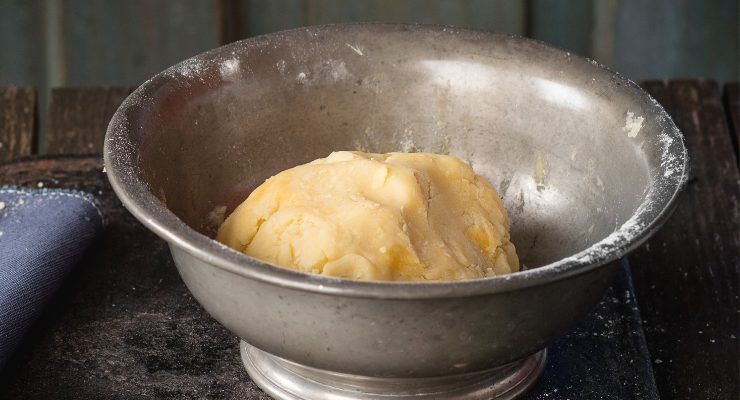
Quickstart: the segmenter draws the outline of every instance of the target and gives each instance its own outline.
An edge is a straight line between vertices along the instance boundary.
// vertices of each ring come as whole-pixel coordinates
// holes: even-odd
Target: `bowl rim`
[[[394,299],[423,299],[478,296],[506,292],[545,284],[588,272],[616,260],[641,245],[662,226],[675,208],[679,196],[686,184],[689,173],[689,160],[684,137],[663,107],[631,80],[595,61],[566,51],[540,41],[519,36],[444,25],[391,23],[370,23],[362,22],[311,26],[276,32],[245,39],[201,53],[163,71],[141,85],[118,108],[108,126],[105,137],[103,153],[105,169],[112,188],[123,204],[138,220],[160,237],[167,241],[173,251],[177,248],[206,263],[239,276],[283,287],[314,293],[365,298]],[[139,173],[137,149],[129,141],[132,123],[127,114],[145,106],[147,94],[157,83],[186,63],[217,56],[226,49],[236,46],[248,47],[261,45],[275,35],[285,36],[332,30],[362,29],[366,28],[453,33],[463,36],[485,37],[490,40],[509,40],[537,46],[591,63],[594,67],[605,72],[627,89],[652,104],[663,129],[673,144],[670,153],[677,159],[680,175],[668,175],[664,162],[659,165],[653,185],[664,189],[657,195],[658,203],[647,204],[648,195],[633,216],[613,233],[578,253],[543,266],[506,275],[462,281],[418,282],[359,281],[305,273],[272,265],[236,251],[190,228],[154,196]],[[630,225],[633,220],[641,222]]]

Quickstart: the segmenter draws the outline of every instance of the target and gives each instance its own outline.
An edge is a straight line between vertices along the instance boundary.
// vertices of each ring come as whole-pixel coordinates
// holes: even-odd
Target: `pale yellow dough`
[[[340,151],[318,160],[279,173],[257,188],[225,221],[219,229],[217,240],[248,255],[281,266],[305,272],[359,280],[422,281],[464,280],[511,273],[519,270],[519,261],[509,235],[509,221],[501,199],[487,180],[475,174],[468,164],[452,156],[423,153],[370,154],[359,152]]]

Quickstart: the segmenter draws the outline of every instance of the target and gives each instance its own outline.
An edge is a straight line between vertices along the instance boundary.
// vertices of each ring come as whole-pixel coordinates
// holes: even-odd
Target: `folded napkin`
[[[102,215],[89,194],[65,190],[45,189],[35,190],[10,187],[0,187],[0,369],[5,364],[25,333],[40,314],[44,306],[51,298],[67,274],[78,261],[87,247],[101,230],[103,225]]]

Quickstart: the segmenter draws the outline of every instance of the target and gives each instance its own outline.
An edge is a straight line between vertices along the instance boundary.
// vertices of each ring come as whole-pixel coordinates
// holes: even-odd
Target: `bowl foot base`
[[[514,399],[528,390],[538,379],[545,364],[546,350],[540,351],[526,358],[497,368],[470,374],[429,378],[378,378],[339,373],[317,369],[297,364],[266,353],[242,341],[240,345],[241,357],[248,373],[254,382],[273,398],[281,400],[328,399],[342,400],[359,399],[365,400],[376,399],[394,400],[403,399],[444,399],[455,400]]]

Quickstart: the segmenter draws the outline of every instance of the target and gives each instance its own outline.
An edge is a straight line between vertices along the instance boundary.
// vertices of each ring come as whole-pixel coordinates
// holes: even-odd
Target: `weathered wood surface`
[[[401,1],[391,0],[370,0],[356,1],[334,0],[281,0],[261,1],[235,0],[243,4],[244,17],[242,18],[243,32],[250,36],[303,26],[343,22],[382,22],[431,23],[455,25],[487,30],[524,35],[527,30],[527,21],[526,17],[527,3],[519,0],[481,0],[447,1],[412,0]]]
[[[40,151],[47,154],[98,154],[102,152],[104,136],[110,119],[123,100],[128,96],[133,89],[120,87],[108,88],[94,87],[96,88],[57,88],[52,90],[49,120],[49,129],[45,138],[45,144]]]
[[[728,115],[729,125],[731,129],[730,134],[738,165],[740,165],[740,83],[736,82],[725,85],[725,89],[724,97],[725,103],[725,109]]]
[[[668,111],[685,136],[691,160],[691,178],[674,214],[662,229],[643,246],[629,256],[656,380],[663,399],[738,399],[739,370],[738,313],[740,306],[738,298],[740,279],[740,229],[738,216],[739,180],[718,85],[711,81],[674,81],[670,82],[648,82],[643,85]]]
[[[7,85],[33,85],[39,87],[45,79],[45,49],[43,45],[45,38],[44,2],[39,0],[0,0],[0,50],[0,86]]]
[[[219,19],[215,1],[189,0],[163,1],[139,0],[112,0],[108,1],[66,0],[62,1],[49,1],[45,11],[51,30],[47,36],[52,41],[47,43],[52,51],[56,48],[60,57],[48,60],[51,76],[56,76],[49,86],[120,85],[131,85],[140,83],[167,67],[220,44],[218,31]]]
[[[213,1],[191,0],[164,1],[132,0],[86,1],[0,0],[0,84],[34,84],[43,95],[46,88],[60,86],[136,84],[172,64],[208,49],[239,38],[312,24],[358,21],[392,21],[442,23],[531,36],[597,59],[635,79],[659,76],[714,76],[722,81],[738,79],[738,2],[734,0],[699,1],[645,0],[598,1],[588,0],[457,0],[217,0]]]
[[[738,76],[740,47],[738,43],[740,32],[738,17],[740,2],[731,0],[712,1],[636,0],[594,1],[595,9],[592,57],[633,79],[653,79],[657,77],[695,77],[710,76],[721,81],[736,80]],[[564,5],[570,2],[559,2]]]
[[[36,140],[36,90],[30,87],[10,87],[0,87],[0,164],[4,163],[23,156],[31,155],[35,150]]]
[[[569,0],[567,4],[559,1],[547,0],[530,0],[530,8],[527,12],[528,16],[528,36],[544,41],[563,48],[575,53],[586,56],[592,55],[594,38],[597,34],[594,15],[596,5],[593,0]]]

